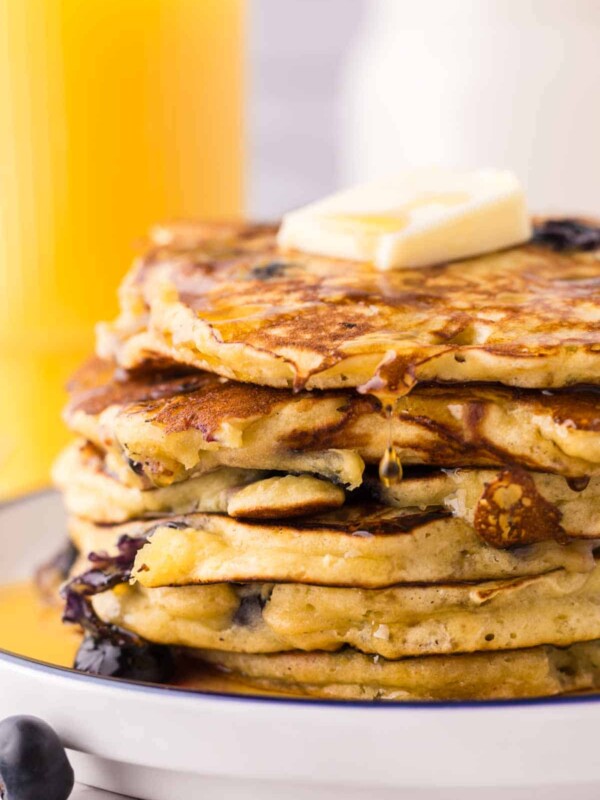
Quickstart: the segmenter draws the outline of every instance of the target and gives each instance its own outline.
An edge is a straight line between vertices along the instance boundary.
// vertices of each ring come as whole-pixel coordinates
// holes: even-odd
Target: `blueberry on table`
[[[5,800],[67,800],[72,791],[74,783],[74,774],[63,747],[57,735],[50,726],[38,718],[27,716],[13,716],[0,722],[0,799]]]

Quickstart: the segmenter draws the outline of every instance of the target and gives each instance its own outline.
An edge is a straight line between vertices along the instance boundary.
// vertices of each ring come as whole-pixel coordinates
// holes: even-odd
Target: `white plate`
[[[455,704],[365,704],[211,695],[91,677],[0,652],[0,716],[21,713],[40,715],[55,727],[72,752],[79,781],[148,800],[246,800],[304,800],[420,798],[529,798],[535,786],[535,798],[597,798],[600,785],[600,762],[597,743],[600,726],[600,697],[543,701]],[[1,564],[0,583],[28,577],[34,565],[64,538],[64,521],[57,496],[48,492],[0,507]],[[497,787],[483,792],[478,787]]]

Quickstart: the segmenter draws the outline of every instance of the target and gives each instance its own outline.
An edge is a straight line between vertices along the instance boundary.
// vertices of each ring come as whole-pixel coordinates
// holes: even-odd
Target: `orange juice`
[[[116,287],[134,253],[137,240],[155,220],[186,216],[236,216],[242,212],[242,137],[243,0],[0,0],[0,379],[0,496],[45,484],[50,461],[66,436],[59,419],[64,379],[93,346],[93,323],[116,313]]]

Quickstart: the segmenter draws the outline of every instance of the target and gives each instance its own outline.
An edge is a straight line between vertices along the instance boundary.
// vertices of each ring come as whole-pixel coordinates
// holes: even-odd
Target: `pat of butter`
[[[439,169],[413,171],[390,181],[355,187],[285,215],[278,236],[278,245],[284,249],[296,249],[332,257],[371,262],[380,270],[422,267],[482,254],[522,243],[531,237],[532,232],[524,194],[516,177],[510,172],[489,169],[472,172],[461,172]]]

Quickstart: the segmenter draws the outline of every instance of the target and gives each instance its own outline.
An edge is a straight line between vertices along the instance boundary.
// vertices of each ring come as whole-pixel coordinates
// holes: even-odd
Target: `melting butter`
[[[278,237],[278,245],[284,249],[296,249],[331,257],[370,262],[379,270],[422,267],[473,256],[516,245],[531,238],[532,230],[523,191],[516,177],[510,172],[489,169],[470,172],[436,169],[411,171],[388,181],[360,186],[338,193],[285,215]]]

